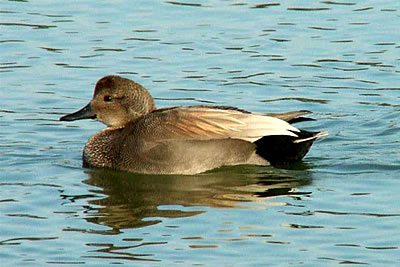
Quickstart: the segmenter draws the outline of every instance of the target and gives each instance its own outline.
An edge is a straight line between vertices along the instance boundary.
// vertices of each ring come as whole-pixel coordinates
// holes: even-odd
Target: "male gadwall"
[[[60,121],[71,121],[83,119],[95,119],[109,126],[92,136],[86,145],[83,152],[83,166],[117,169],[139,173],[156,174],[195,174],[223,166],[246,164],[265,165],[286,163],[300,160],[306,155],[315,139],[327,134],[327,131],[317,132],[310,132],[297,129],[289,124],[308,119],[301,116],[310,112],[302,111],[273,114],[266,114],[254,113],[227,106],[185,106],[156,109],[152,97],[145,88],[131,80],[117,76],[107,76],[100,79],[96,84],[93,98],[85,107],[74,113],[61,117]]]

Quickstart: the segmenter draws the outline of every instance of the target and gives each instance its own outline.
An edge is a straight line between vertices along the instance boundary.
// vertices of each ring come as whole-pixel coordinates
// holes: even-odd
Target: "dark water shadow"
[[[296,189],[302,186],[311,184],[311,173],[303,166],[294,170],[287,170],[272,168],[263,168],[252,166],[235,167],[223,168],[215,171],[192,176],[172,175],[143,175],[105,170],[92,170],[88,172],[89,178],[82,182],[97,187],[89,190],[91,195],[101,195],[105,197],[88,200],[88,215],[85,219],[89,222],[104,225],[113,229],[106,234],[119,234],[121,229],[144,227],[159,223],[161,218],[177,218],[193,216],[206,212],[201,207],[222,208],[254,208],[254,204],[263,205],[263,199],[284,196],[291,196],[296,197],[310,194],[310,192],[303,192]],[[194,210],[185,207],[199,207]]]

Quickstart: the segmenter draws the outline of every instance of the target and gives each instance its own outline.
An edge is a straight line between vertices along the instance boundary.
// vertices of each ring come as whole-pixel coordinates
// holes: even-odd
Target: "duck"
[[[157,108],[149,91],[139,84],[129,79],[115,75],[109,75],[98,80],[95,86],[93,97],[88,104],[76,112],[59,117],[59,121],[72,121],[84,119],[94,119],[108,126],[91,137],[84,147],[82,156],[83,166],[90,168],[101,168],[145,174],[167,174],[190,175],[201,173],[225,166],[240,165],[260,165],[265,166],[287,164],[302,160],[316,139],[327,135],[327,131],[312,132],[296,128],[291,124],[312,119],[303,116],[312,112],[304,110],[279,113],[257,113],[229,106],[216,106],[200,105]]]

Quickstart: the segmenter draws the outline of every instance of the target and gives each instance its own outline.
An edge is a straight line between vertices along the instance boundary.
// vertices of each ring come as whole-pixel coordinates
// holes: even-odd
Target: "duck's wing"
[[[140,132],[146,140],[156,140],[158,141],[176,139],[197,140],[224,139],[231,138],[253,142],[265,136],[278,135],[297,137],[300,130],[292,126],[287,122],[278,118],[257,113],[253,113],[229,107],[217,107],[191,106],[189,107],[179,107],[162,109],[156,110],[139,120],[136,125],[141,130],[136,129],[136,133]]]
[[[314,120],[314,119],[306,117],[301,117],[303,116],[312,113],[312,112],[305,110],[300,110],[302,111],[297,111],[281,113],[269,113],[265,114],[265,115],[280,119],[286,121],[291,124],[299,122],[306,121]]]

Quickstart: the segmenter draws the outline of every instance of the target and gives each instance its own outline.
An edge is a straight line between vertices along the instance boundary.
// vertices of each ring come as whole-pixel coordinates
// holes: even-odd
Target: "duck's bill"
[[[96,117],[96,115],[92,110],[90,103],[86,105],[86,106],[79,110],[73,113],[63,116],[58,119],[61,121],[72,121],[84,119],[95,119]]]

